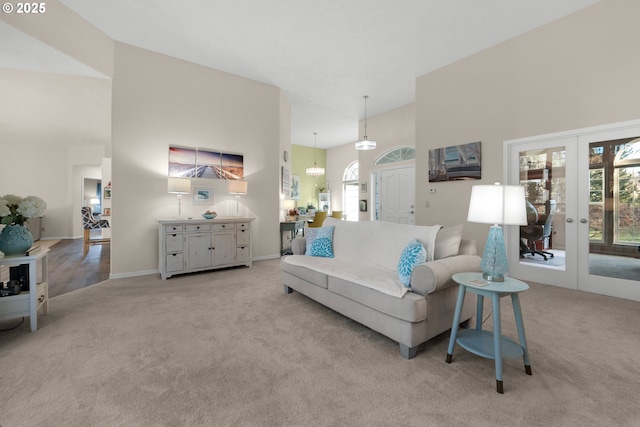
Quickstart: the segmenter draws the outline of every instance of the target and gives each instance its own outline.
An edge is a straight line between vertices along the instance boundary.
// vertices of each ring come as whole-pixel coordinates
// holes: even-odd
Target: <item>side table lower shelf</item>
[[[471,329],[467,329],[458,333],[456,341],[462,348],[476,355],[490,359],[495,359],[494,342],[494,336],[493,331]],[[515,341],[505,336],[501,336],[502,350],[502,356],[508,358],[515,358],[523,356],[523,348]]]

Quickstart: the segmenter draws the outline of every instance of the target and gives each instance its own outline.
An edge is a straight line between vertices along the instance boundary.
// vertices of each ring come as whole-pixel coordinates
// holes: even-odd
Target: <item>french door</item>
[[[505,183],[524,185],[526,194],[529,224],[525,227],[509,227],[506,231],[510,263],[510,275],[525,280],[640,301],[640,202],[640,120],[508,141],[504,144],[505,172]],[[637,141],[638,153],[634,160],[633,148]]]

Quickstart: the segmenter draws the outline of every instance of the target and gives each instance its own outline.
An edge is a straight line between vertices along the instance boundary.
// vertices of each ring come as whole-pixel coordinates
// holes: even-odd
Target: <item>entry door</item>
[[[383,170],[378,174],[379,202],[379,220],[397,223],[408,224],[415,224],[415,166],[393,169]]]
[[[628,222],[630,213],[640,214],[640,165],[622,168],[614,165],[613,157],[640,135],[640,121],[633,121],[505,142],[505,157],[508,161],[506,182],[525,186],[529,210],[537,212],[537,227],[544,226],[550,216],[551,231],[535,241],[535,245],[523,244],[531,234],[518,227],[508,227],[507,234],[511,275],[525,280],[640,301],[640,275],[633,274],[634,269],[639,268],[638,249],[640,241],[633,223]],[[602,154],[602,147],[609,147],[609,160]],[[531,255],[531,248],[542,253]]]

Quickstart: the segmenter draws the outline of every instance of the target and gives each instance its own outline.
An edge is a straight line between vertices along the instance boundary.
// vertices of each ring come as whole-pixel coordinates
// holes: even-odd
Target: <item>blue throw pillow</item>
[[[426,250],[422,244],[417,239],[413,239],[403,250],[397,268],[400,282],[406,287],[410,287],[410,281],[412,272],[416,265],[426,262],[427,256]]]
[[[306,255],[313,256],[334,258],[332,238],[333,236],[334,226],[328,226],[330,227],[308,228],[306,230]]]

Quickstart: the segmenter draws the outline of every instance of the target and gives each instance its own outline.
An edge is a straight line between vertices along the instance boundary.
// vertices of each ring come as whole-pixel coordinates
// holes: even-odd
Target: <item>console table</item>
[[[29,256],[6,256],[0,259],[0,266],[17,266],[27,264],[29,267],[29,290],[16,295],[4,297],[0,297],[0,320],[29,316],[30,318],[30,327],[32,332],[37,331],[37,312],[42,306],[42,314],[48,314],[48,269],[47,261],[48,249],[43,249],[36,254]],[[41,264],[41,282],[37,284],[37,264],[39,260]]]
[[[167,279],[173,275],[228,267],[245,265],[250,268],[252,264],[251,237],[250,223],[255,218],[241,217],[217,217],[213,219],[174,219],[158,220],[159,226],[159,267],[162,279]]]
[[[484,280],[481,273],[469,273],[456,273],[451,278],[460,285],[446,360],[447,363],[451,363],[454,347],[456,343],[468,351],[479,356],[495,360],[496,380],[496,388],[498,393],[503,393],[503,357],[512,358],[523,356],[525,371],[528,376],[532,374],[529,358],[520,304],[518,294],[527,290],[529,286],[522,281],[505,276],[504,282],[495,282]],[[511,296],[520,344],[502,335],[501,328],[500,297]],[[463,302],[466,292],[471,292],[477,294],[476,329],[468,329],[458,332]],[[493,332],[482,330],[483,304],[485,296],[490,297],[492,301],[493,317]]]
[[[304,228],[306,221],[304,220],[297,220],[295,221],[290,221],[280,222],[280,241],[281,255],[292,254],[290,247],[284,247],[283,234],[285,232],[290,232],[291,239],[295,238],[298,232],[301,231],[304,237]]]

